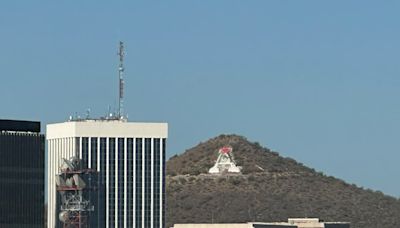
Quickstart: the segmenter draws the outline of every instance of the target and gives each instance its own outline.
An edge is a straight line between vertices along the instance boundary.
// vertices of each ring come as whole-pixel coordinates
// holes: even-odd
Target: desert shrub
[[[256,180],[254,179],[256,179],[254,175],[249,175],[248,180],[248,181],[252,182]]]
[[[182,177],[179,177],[179,180],[180,184],[185,184],[187,182],[186,178]]]
[[[191,182],[193,182],[197,179],[195,177],[191,176],[191,178],[190,176],[188,180]]]
[[[232,185],[236,185],[235,186],[240,184],[241,182],[242,181],[238,178],[230,178],[229,181]]]

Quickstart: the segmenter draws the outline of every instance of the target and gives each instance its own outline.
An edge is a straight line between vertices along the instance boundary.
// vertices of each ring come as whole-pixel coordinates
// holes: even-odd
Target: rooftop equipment
[[[80,160],[75,157],[73,157],[68,160],[63,158],[60,168],[60,173],[56,176],[55,180],[57,187],[57,191],[60,199],[58,204],[60,213],[59,214],[59,219],[63,224],[63,228],[90,228],[90,216],[93,211],[94,213],[95,208],[92,202],[91,202],[93,192],[97,191],[97,183],[96,179],[97,175],[97,171],[90,169],[81,169]]]

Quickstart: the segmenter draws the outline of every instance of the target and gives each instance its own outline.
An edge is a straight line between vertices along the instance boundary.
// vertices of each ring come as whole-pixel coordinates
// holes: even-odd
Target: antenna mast
[[[119,95],[118,114],[118,118],[120,119],[124,119],[123,108],[124,87],[124,81],[123,77],[124,71],[124,59],[125,53],[124,48],[124,44],[121,40],[119,43],[119,50],[118,54],[119,58],[119,66],[118,70],[119,82]]]

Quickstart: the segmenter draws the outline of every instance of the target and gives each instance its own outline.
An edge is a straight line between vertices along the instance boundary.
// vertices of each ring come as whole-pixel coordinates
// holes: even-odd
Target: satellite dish
[[[65,182],[66,186],[71,187],[73,187],[74,182],[73,178],[68,178],[68,180],[67,178]]]
[[[69,160],[73,165],[75,169],[79,168],[80,163],[80,159],[79,158],[74,156],[75,157],[71,157]]]
[[[66,186],[65,180],[59,175],[56,175],[55,180],[57,186],[62,187]]]
[[[75,168],[74,164],[71,162],[63,158],[62,159],[61,170],[66,171],[68,170],[73,171]]]
[[[63,211],[59,213],[59,220],[64,223],[67,223],[65,222],[69,221],[70,218],[69,213],[68,211]]]
[[[82,188],[82,189],[86,187],[86,184],[81,177],[77,174],[76,174],[74,175],[73,176],[73,177],[75,184],[78,188]]]

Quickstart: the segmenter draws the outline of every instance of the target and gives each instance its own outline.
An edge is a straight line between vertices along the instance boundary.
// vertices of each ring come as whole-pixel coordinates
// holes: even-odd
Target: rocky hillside
[[[178,156],[172,157],[167,163],[167,223],[168,227],[175,223],[247,222],[252,221],[286,221],[288,217],[318,217],[326,221],[344,221],[351,222],[353,228],[400,228],[400,200],[377,192],[360,188],[333,177],[328,177],[289,158],[282,157],[277,153],[262,147],[257,143],[251,143],[243,137],[235,135],[222,135],[200,144]],[[238,165],[243,167],[241,175],[208,175],[207,171],[214,163],[217,158],[217,152],[219,148],[226,145],[232,146],[235,159]]]

